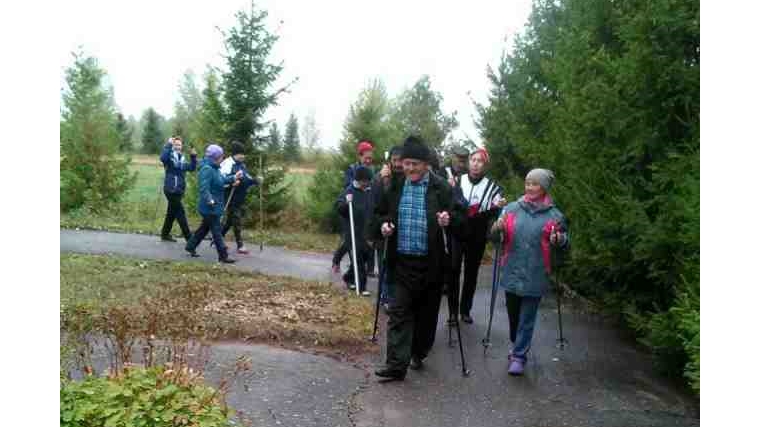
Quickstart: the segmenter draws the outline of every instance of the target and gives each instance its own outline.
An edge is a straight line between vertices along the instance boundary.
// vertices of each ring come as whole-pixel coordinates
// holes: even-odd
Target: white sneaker
[[[370,292],[365,290],[365,292],[364,290],[361,294],[364,296],[370,296],[371,294]]]

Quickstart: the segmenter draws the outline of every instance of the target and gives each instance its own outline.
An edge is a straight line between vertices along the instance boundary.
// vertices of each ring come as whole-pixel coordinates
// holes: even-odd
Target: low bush
[[[204,384],[202,374],[186,367],[174,367],[170,364],[162,367],[129,367],[117,374],[104,377],[88,376],[82,381],[63,381],[60,390],[60,427],[92,427],[183,426],[213,427],[234,425],[228,421],[232,411],[224,402],[224,394]]]

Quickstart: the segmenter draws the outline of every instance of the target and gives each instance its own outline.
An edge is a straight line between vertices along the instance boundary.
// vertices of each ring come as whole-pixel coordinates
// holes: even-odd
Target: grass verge
[[[154,327],[161,331],[207,331],[212,339],[243,339],[259,342],[280,344],[290,347],[309,347],[351,354],[358,354],[373,349],[366,339],[371,333],[373,310],[371,302],[335,288],[331,283],[305,281],[296,279],[241,272],[220,266],[186,262],[156,261],[101,255],[61,254],[60,277],[62,314],[76,312],[84,306],[102,318],[117,312],[123,325],[114,325],[113,329],[132,328],[129,333],[139,336]],[[67,322],[62,322],[64,333]]]

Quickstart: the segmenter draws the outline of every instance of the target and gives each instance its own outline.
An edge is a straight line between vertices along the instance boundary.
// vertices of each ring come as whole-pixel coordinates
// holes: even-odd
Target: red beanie
[[[361,141],[357,146],[357,151],[359,155],[360,155],[366,151],[371,150],[375,149],[374,148],[371,142],[367,141]]]
[[[478,154],[478,153],[482,154],[484,159],[485,163],[489,163],[490,159],[490,157],[486,148],[479,148],[473,152],[472,155]]]

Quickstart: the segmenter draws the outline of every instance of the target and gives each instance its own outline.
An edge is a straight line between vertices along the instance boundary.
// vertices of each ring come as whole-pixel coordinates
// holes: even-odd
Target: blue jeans
[[[519,296],[510,292],[506,292],[506,302],[509,320],[510,332],[510,340],[514,346],[512,356],[525,361],[530,348],[540,301],[540,297]]]

